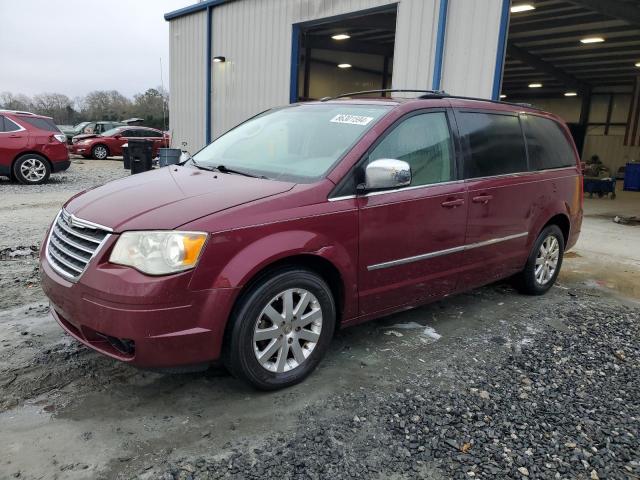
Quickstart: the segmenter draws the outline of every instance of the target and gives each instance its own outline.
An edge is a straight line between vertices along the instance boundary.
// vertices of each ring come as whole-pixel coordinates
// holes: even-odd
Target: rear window
[[[150,130],[142,130],[142,135],[146,137],[162,137],[162,133],[156,131]]]
[[[54,123],[51,119],[25,116],[21,116],[20,120],[29,124],[39,129],[51,132],[59,133],[60,131],[58,127]]]
[[[470,155],[464,165],[465,178],[475,178],[528,171],[524,141],[518,117],[511,115],[471,112],[461,112],[459,119],[461,133],[467,143]]]
[[[531,170],[541,170],[567,167],[576,165],[575,153],[568,139],[558,124],[554,121],[546,118],[533,115],[522,115],[530,165]]]

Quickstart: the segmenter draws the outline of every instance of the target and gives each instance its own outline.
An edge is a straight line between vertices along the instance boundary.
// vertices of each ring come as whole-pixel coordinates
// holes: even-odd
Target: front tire
[[[13,175],[16,180],[25,185],[34,185],[41,184],[47,181],[51,172],[51,168],[48,161],[42,156],[35,154],[25,154],[17,159],[13,166]]]
[[[93,158],[98,160],[102,160],[106,159],[109,155],[109,151],[107,147],[104,145],[99,145],[93,146],[91,153]]]
[[[524,269],[517,278],[516,284],[521,292],[530,295],[541,295],[547,292],[554,284],[558,276],[562,264],[565,245],[563,233],[557,225],[550,225],[542,230],[535,242]]]
[[[223,358],[227,368],[233,375],[246,381],[256,388],[262,390],[273,390],[290,386],[302,381],[314,370],[327,350],[334,332],[336,316],[335,302],[329,287],[321,277],[310,271],[297,268],[289,268],[274,273],[262,279],[243,296],[231,319],[231,323]]]

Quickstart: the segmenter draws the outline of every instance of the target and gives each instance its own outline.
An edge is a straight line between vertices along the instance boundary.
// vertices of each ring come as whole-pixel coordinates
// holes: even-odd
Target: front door
[[[489,283],[494,280],[508,276],[523,268],[526,261],[530,218],[534,216],[535,206],[531,201],[535,197],[533,177],[528,171],[525,143],[517,113],[499,112],[456,111],[456,117],[460,130],[461,140],[466,152],[463,169],[467,188],[468,215],[464,264],[464,270],[460,276],[461,288],[466,289]]]
[[[359,198],[359,258],[360,314],[369,314],[418,304],[433,296],[441,296],[456,289],[457,267],[462,251],[464,240],[467,209],[464,183],[457,180],[454,143],[450,134],[449,115],[445,110],[429,110],[419,112],[404,118],[373,148],[366,161],[387,158],[403,160],[410,164],[412,173],[411,186],[388,191],[371,192]]]

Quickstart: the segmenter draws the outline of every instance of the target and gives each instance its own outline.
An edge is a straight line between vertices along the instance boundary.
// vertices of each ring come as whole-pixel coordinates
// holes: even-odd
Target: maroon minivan
[[[566,125],[556,116],[519,105],[457,97],[426,91],[420,98],[348,98],[296,104],[264,112],[226,133],[184,163],[125,178],[79,194],[68,201],[53,222],[41,253],[42,285],[51,302],[51,314],[70,335],[105,355],[143,367],[202,367],[220,358],[232,373],[261,389],[274,389],[298,383],[315,368],[326,351],[335,330],[513,276],[524,293],[543,294],[555,283],[565,250],[576,243],[582,222],[582,180],[578,156]]]

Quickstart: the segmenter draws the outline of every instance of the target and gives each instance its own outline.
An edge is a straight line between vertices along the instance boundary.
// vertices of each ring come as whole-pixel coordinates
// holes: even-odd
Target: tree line
[[[55,123],[61,125],[74,125],[83,121],[96,121],[107,120],[118,121],[129,118],[135,117],[144,119],[144,125],[165,130],[168,126],[168,93],[160,87],[147,89],[144,93],[137,94],[131,99],[114,90],[95,90],[82,97],[76,97],[72,99],[66,95],[57,93],[42,93],[30,97],[26,95],[9,92],[0,92],[0,108],[15,110],[27,111],[52,117]]]

